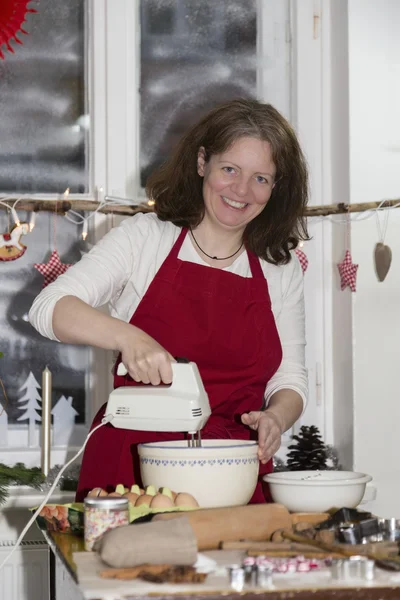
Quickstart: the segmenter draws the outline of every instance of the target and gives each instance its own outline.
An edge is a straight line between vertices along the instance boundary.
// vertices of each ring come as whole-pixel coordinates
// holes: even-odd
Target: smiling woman
[[[171,383],[174,357],[187,357],[198,366],[213,411],[202,431],[202,439],[257,439],[261,475],[272,470],[271,458],[280,446],[281,436],[300,417],[307,399],[307,377],[305,372],[303,282],[301,268],[290,252],[306,234],[302,214],[307,198],[307,171],[300,147],[289,123],[270,105],[251,99],[237,99],[214,108],[184,136],[167,161],[148,179],[147,192],[154,201],[155,214],[136,215],[108,234],[79,262],[41,292],[30,310],[31,323],[42,333],[63,343],[86,344],[118,352],[113,386]],[[89,439],[84,454],[77,497],[81,499],[94,487],[109,489],[122,482],[126,488],[139,481],[138,444],[155,441],[184,439],[185,432],[121,430],[108,423]],[[251,502],[264,502],[265,498],[260,480]],[[111,317],[95,309],[109,301],[113,309]],[[100,423],[105,413],[105,404],[94,418],[93,427]],[[126,375],[120,376],[117,369],[122,361]]]

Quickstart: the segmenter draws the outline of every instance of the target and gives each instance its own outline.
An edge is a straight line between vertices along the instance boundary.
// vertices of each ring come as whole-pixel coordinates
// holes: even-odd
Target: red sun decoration
[[[32,4],[32,0],[0,0],[0,58],[4,59],[5,57],[2,50],[4,44],[9,52],[14,53],[14,50],[10,44],[10,41],[13,40],[17,43],[22,45],[22,41],[16,37],[18,33],[27,34],[29,33],[21,26],[24,24],[27,13],[38,13],[34,8],[28,8],[28,4]],[[39,0],[33,0],[37,2]]]

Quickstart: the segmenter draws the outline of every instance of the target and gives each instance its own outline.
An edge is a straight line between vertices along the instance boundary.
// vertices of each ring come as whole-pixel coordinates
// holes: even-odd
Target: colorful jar
[[[128,499],[123,497],[88,497],[84,499],[84,528],[85,550],[89,551],[93,549],[94,542],[103,534],[107,531],[116,527],[129,524],[129,518]]]

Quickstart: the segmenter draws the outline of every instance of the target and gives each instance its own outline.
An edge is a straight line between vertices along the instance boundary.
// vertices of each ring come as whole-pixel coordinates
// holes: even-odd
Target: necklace
[[[192,230],[190,228],[190,232],[194,241],[196,245],[203,254],[209,258],[213,260],[226,260],[235,256],[240,251],[243,246],[243,240],[239,248],[232,254],[226,257],[222,257],[212,256],[208,254],[201,248],[196,239],[194,235]]]

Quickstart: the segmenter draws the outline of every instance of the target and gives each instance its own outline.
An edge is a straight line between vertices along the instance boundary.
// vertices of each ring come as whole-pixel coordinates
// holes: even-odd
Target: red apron
[[[247,250],[252,277],[243,277],[224,270],[180,260],[178,255],[188,230],[183,228],[172,249],[157,273],[129,322],[149,334],[173,356],[185,357],[197,364],[210,401],[212,413],[202,432],[203,439],[257,439],[257,434],[241,423],[240,417],[244,413],[261,409],[266,385],[278,368],[282,358],[282,349],[272,310],[268,287],[258,258]],[[134,482],[141,484],[137,444],[147,442],[183,439],[184,433],[150,432],[117,429],[108,423],[94,433],[88,442],[84,453],[76,500],[80,501],[94,486],[112,490],[120,483],[129,488]],[[114,376],[114,387],[136,384],[130,377]],[[251,502],[266,502],[260,480]],[[105,404],[96,415],[91,428],[100,423],[105,411]],[[260,465],[260,475],[272,471],[272,461],[265,465]]]

